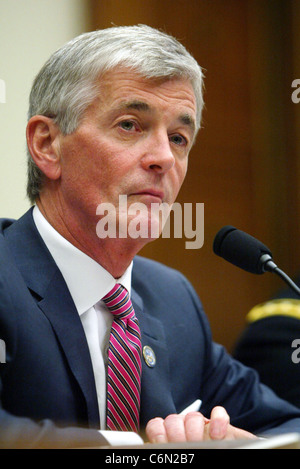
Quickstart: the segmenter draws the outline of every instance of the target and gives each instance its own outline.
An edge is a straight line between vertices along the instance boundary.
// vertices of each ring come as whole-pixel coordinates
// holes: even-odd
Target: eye
[[[170,140],[171,142],[179,146],[186,146],[188,143],[186,138],[179,134],[176,134],[172,136],[171,135]]]
[[[127,131],[138,130],[136,123],[130,120],[126,120],[122,121],[118,124],[123,130]]]

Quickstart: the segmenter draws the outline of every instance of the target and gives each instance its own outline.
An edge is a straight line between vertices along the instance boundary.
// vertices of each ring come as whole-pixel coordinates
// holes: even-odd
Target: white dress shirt
[[[131,280],[132,262],[122,277],[117,280],[98,263],[74,246],[57,232],[44,217],[36,205],[33,210],[34,221],[39,232],[63,276],[76,307],[84,329],[90,353],[95,379],[102,433],[112,442],[116,444],[124,444],[123,438],[128,438],[124,432],[110,432],[104,431],[106,419],[106,373],[107,351],[111,325],[114,318],[101,299],[113,288],[116,283],[120,283],[131,293]],[[115,438],[120,436],[121,440]]]

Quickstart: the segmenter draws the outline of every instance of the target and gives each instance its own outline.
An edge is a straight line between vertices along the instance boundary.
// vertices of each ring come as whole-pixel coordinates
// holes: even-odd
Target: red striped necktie
[[[141,337],[138,322],[127,290],[121,284],[116,284],[114,288],[103,298],[103,300],[114,317],[111,330],[108,355],[107,401],[107,428],[111,430],[133,431],[137,432],[139,428],[140,394],[141,382]]]

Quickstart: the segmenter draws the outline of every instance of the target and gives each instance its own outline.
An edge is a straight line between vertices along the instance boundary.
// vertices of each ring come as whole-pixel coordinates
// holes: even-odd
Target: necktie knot
[[[108,294],[103,297],[103,300],[111,313],[116,317],[123,320],[127,320],[133,317],[134,313],[133,307],[130,299],[128,291],[120,284],[116,284],[112,290]]]

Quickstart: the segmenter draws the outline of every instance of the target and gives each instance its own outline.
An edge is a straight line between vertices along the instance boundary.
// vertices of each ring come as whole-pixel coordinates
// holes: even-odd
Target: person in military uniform
[[[270,387],[282,398],[300,408],[300,298],[290,289],[285,289],[280,292],[272,299],[251,309],[247,316],[247,325],[235,346],[233,356],[243,363],[255,369],[259,374],[261,381]],[[300,286],[300,277],[294,282]]]

